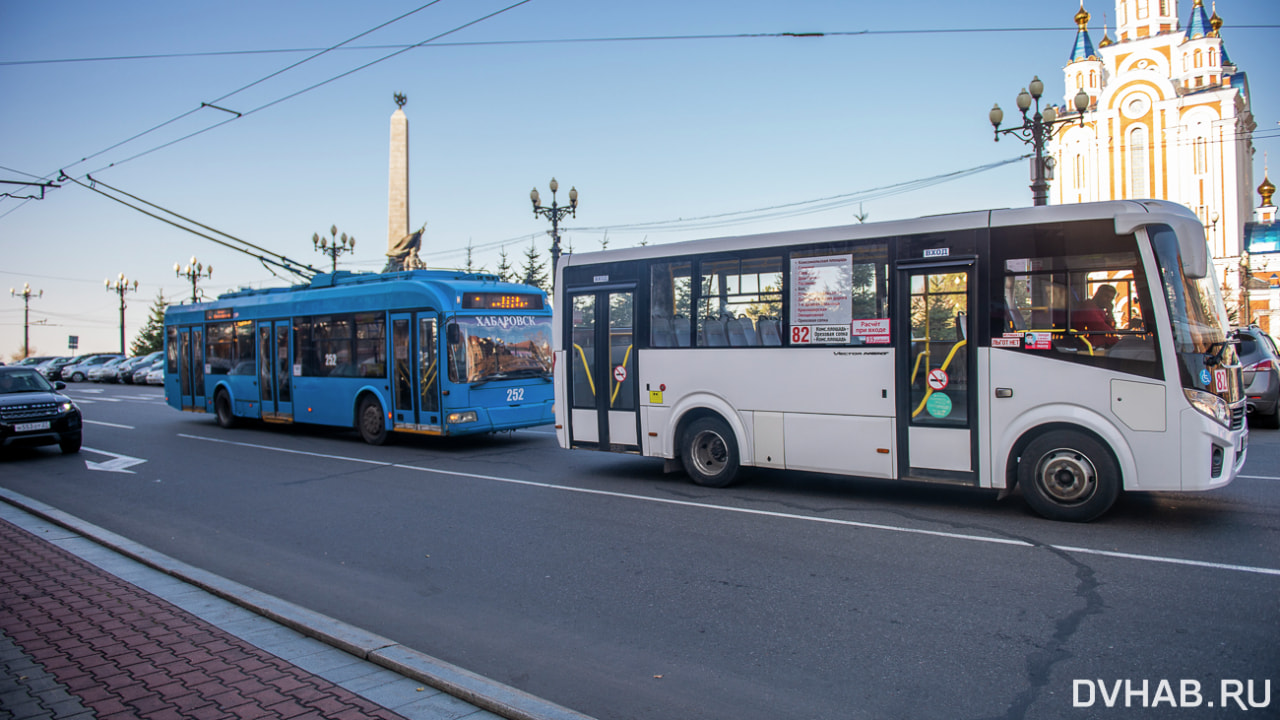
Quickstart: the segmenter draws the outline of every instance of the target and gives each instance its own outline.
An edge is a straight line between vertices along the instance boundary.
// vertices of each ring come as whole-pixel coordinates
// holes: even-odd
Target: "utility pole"
[[[119,273],[117,280],[105,279],[105,287],[107,291],[118,294],[119,298],[120,324],[120,352],[122,356],[126,353],[125,332],[125,311],[126,307],[125,296],[126,292],[136,292],[138,287],[138,280],[133,280],[132,285],[123,273]]]
[[[30,355],[29,332],[29,303],[32,296],[42,297],[43,290],[33,292],[28,283],[24,283],[23,291],[19,292],[14,288],[11,288],[11,296],[21,296],[24,300],[24,338],[23,353],[24,359]]]

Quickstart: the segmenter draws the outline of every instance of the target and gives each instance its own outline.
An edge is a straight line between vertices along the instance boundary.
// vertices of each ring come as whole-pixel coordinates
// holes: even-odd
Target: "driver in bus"
[[[1098,288],[1092,299],[1084,301],[1071,312],[1071,328],[1093,347],[1109,347],[1118,341],[1113,316],[1112,304],[1116,295],[1115,288],[1107,283]]]

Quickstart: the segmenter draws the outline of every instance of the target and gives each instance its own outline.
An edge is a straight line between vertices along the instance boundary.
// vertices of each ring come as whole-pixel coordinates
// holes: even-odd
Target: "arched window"
[[[1077,72],[1076,77],[1076,89],[1083,89],[1083,75],[1081,72]]]
[[[1218,63],[1216,49],[1210,48],[1208,52],[1208,63],[1210,67],[1216,67]]]
[[[1194,68],[1201,68],[1203,65],[1203,56],[1201,50],[1198,49],[1194,51]]]
[[[1074,186],[1077,190],[1081,190],[1085,188],[1084,156],[1077,153],[1074,157]]]
[[[1197,137],[1194,141],[1194,165],[1196,174],[1204,174],[1208,172],[1207,149],[1207,138],[1203,137]]]
[[[1129,185],[1131,198],[1145,198],[1151,195],[1148,170],[1148,131],[1144,125],[1136,125],[1129,131]]]
[[[1096,80],[1096,70],[1091,70],[1089,74],[1089,86],[1092,90],[1097,87]]]

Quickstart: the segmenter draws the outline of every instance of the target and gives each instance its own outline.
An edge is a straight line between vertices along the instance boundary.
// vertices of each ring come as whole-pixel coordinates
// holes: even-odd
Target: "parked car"
[[[142,365],[134,371],[131,382],[138,385],[148,384],[148,374],[155,370],[159,370],[161,374],[161,385],[163,381],[163,367],[166,359],[162,355],[149,364]]]
[[[94,354],[75,364],[66,366],[62,368],[61,375],[62,379],[73,382],[81,382],[87,380],[90,370],[120,356],[115,354]]]
[[[148,367],[158,358],[163,357],[163,351],[157,351],[148,354],[134,357],[128,360],[119,367],[117,373],[119,382],[134,384],[133,377],[137,370],[144,367]]]
[[[103,373],[108,370],[114,371],[115,367],[126,358],[122,356],[109,357],[104,363],[90,367],[87,377],[91,382],[104,382]]]
[[[1243,381],[1251,426],[1280,429],[1280,354],[1272,338],[1256,326],[1236,329],[1237,348],[1243,367]]]
[[[80,411],[71,399],[60,392],[65,386],[62,382],[52,384],[32,367],[8,366],[0,368],[0,449],[13,445],[43,445],[58,444],[63,453],[79,453],[82,441],[82,417]]]
[[[56,357],[37,366],[37,369],[45,376],[47,380],[55,381],[60,379],[60,372],[63,367],[74,362],[78,358],[74,357]]]
[[[29,356],[11,364],[13,366],[17,367],[26,366],[35,366],[54,358],[56,356]]]
[[[158,361],[147,374],[146,379],[146,384],[151,385],[164,385],[164,381],[165,365],[164,361]]]

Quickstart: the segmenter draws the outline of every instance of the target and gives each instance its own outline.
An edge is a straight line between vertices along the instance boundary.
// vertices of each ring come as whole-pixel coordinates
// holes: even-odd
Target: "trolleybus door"
[[[414,430],[439,431],[441,427],[437,319],[435,313],[395,313],[391,315],[392,331],[392,388],[395,426]]]
[[[633,337],[634,327],[634,288],[619,289],[594,289],[583,292],[570,292],[571,323],[567,351],[570,418],[569,425],[571,443],[576,446],[616,450],[639,450],[638,385]]]
[[[178,332],[178,368],[179,386],[182,408],[205,409],[203,328],[198,326],[180,328]]]
[[[270,421],[293,421],[291,384],[292,366],[290,351],[290,321],[276,321],[258,323],[258,380],[262,419]]]
[[[974,283],[973,263],[937,264],[899,268],[899,315],[893,320],[899,351],[897,392],[898,404],[899,471],[901,476],[976,483],[973,429],[976,415],[975,369],[975,316],[971,311]]]

